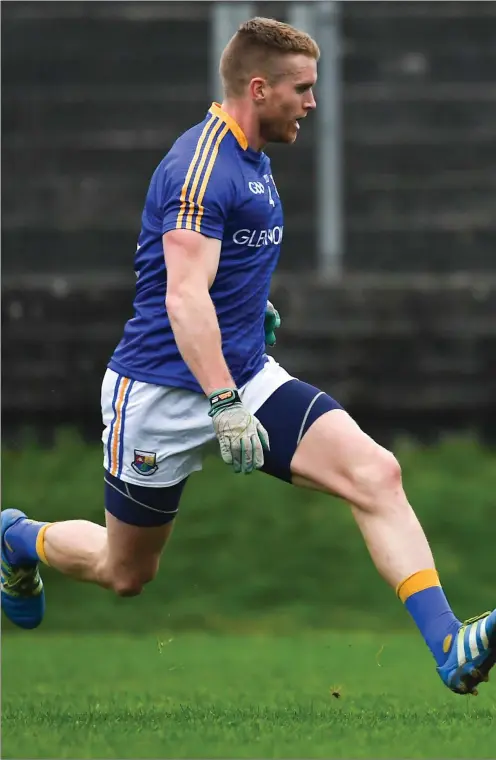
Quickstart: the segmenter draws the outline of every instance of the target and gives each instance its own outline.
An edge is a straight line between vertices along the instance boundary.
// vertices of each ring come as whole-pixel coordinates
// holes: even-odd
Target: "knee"
[[[140,595],[143,589],[143,585],[139,580],[131,578],[124,578],[120,579],[116,579],[112,584],[112,589],[117,596],[124,597],[132,597]]]
[[[111,588],[119,597],[132,597],[140,595],[145,585],[150,582],[155,578],[159,566],[151,567],[131,571],[127,570],[116,571],[112,578],[111,584]]]
[[[357,495],[356,506],[372,510],[388,508],[392,504],[404,503],[401,468],[397,458],[389,451],[379,446],[368,463],[354,469],[351,474],[352,486]]]

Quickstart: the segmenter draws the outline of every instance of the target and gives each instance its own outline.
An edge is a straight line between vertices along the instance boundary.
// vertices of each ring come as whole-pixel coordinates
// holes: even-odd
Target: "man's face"
[[[307,56],[298,54],[284,57],[281,62],[283,74],[274,85],[264,84],[264,100],[258,104],[258,108],[261,136],[265,142],[292,143],[296,140],[299,128],[298,120],[305,117],[312,110],[316,108],[316,104],[312,89],[317,79],[317,65],[315,60]]]

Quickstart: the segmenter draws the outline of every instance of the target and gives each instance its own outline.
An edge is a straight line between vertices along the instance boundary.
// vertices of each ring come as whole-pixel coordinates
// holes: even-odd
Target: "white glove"
[[[256,417],[251,414],[243,405],[236,389],[224,389],[213,392],[209,397],[211,407],[209,413],[212,419],[216,435],[219,442],[222,459],[227,464],[232,464],[235,473],[249,473],[262,467],[264,462],[264,449],[269,451],[269,442],[268,433]]]

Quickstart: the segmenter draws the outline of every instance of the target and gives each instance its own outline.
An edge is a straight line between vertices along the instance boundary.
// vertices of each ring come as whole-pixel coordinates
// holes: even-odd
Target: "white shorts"
[[[154,487],[170,486],[180,482],[193,472],[201,470],[205,446],[215,438],[212,420],[208,415],[209,401],[204,395],[183,389],[161,386],[130,380],[107,368],[102,385],[101,402],[104,430],[102,436],[104,448],[104,468],[125,482]],[[266,364],[260,372],[239,390],[242,401],[251,412],[255,413],[279,387],[294,378],[269,356]]]

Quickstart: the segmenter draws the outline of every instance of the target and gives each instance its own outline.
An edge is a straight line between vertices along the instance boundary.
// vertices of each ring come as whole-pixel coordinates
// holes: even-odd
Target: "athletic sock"
[[[24,518],[21,518],[4,532],[3,542],[9,562],[15,566],[27,566],[38,563],[40,560],[47,564],[44,548],[44,534],[47,527],[52,523],[35,521]]]
[[[419,571],[408,577],[399,584],[397,588],[398,595],[413,619],[435,659],[438,666],[442,666],[445,662],[456,634],[461,624],[452,611],[440,583],[437,571],[433,569]]]

